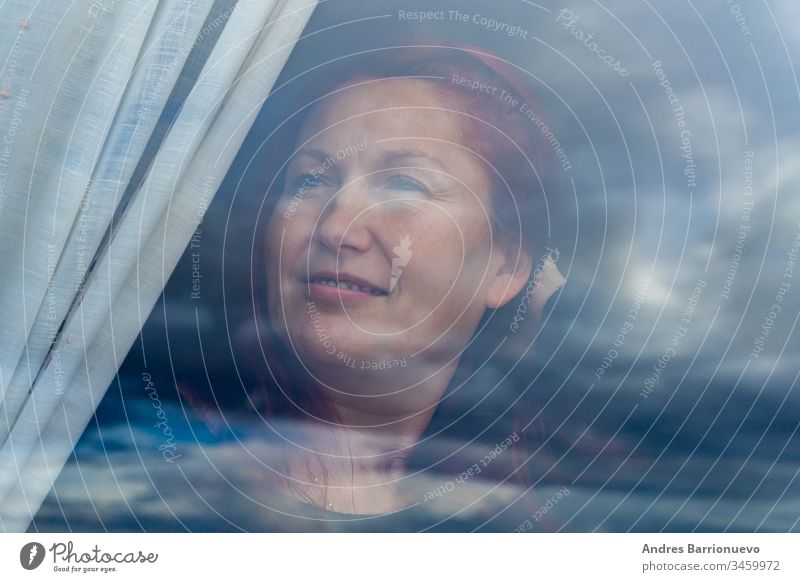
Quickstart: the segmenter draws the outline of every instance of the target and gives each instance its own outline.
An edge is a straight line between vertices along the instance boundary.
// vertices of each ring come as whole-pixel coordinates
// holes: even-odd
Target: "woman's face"
[[[469,339],[486,308],[498,306],[518,292],[528,275],[511,272],[518,257],[498,244],[490,225],[489,175],[463,136],[460,116],[442,109],[459,110],[460,105],[439,93],[426,81],[411,79],[364,79],[358,87],[346,89],[322,101],[310,114],[301,131],[296,153],[289,163],[282,197],[267,226],[268,311],[273,328],[294,347],[306,366],[313,371],[339,366],[351,369],[379,369],[442,361],[456,354]]]

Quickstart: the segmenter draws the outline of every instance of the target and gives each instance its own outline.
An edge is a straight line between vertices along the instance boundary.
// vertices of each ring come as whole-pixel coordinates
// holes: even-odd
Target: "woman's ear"
[[[533,262],[531,255],[526,251],[518,241],[503,241],[499,247],[495,249],[492,268],[494,278],[491,282],[487,293],[486,302],[486,308],[496,309],[503,306],[521,291],[528,281],[531,275]]]

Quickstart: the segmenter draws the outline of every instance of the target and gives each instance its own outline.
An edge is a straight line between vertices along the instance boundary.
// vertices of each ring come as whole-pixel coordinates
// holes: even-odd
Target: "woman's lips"
[[[307,282],[309,298],[324,301],[332,301],[337,303],[345,301],[364,301],[370,299],[377,299],[387,296],[387,292],[383,289],[374,286],[360,278],[342,274],[338,275],[322,273],[309,277]]]

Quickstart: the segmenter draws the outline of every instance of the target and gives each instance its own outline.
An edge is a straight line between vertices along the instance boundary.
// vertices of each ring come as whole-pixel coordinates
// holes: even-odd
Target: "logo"
[[[23,568],[27,570],[33,570],[40,566],[45,557],[45,549],[43,545],[37,542],[30,542],[23,546],[20,552],[20,562]]]
[[[391,294],[403,272],[403,267],[406,267],[412,256],[411,245],[412,241],[409,235],[406,236],[400,240],[400,245],[393,248],[395,256],[392,260],[391,274],[391,278],[389,290]]]

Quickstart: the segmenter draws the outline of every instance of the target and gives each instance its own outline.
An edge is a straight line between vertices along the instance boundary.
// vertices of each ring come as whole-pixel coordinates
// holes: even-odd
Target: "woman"
[[[295,107],[264,146],[273,167],[264,167],[269,215],[253,256],[256,315],[268,321],[268,333],[262,335],[264,389],[258,407],[267,423],[289,418],[295,428],[285,439],[282,462],[273,466],[276,484],[287,494],[332,512],[365,515],[393,513],[443,495],[413,480],[428,468],[449,466],[462,483],[524,481],[529,455],[526,451],[535,411],[524,386],[500,399],[497,379],[518,363],[520,354],[509,355],[509,346],[529,343],[536,329],[531,324],[519,336],[520,322],[533,323],[563,280],[548,249],[549,147],[525,112],[536,108],[521,74],[497,58],[474,48],[435,45],[387,49],[357,56],[307,75],[289,95],[273,95]],[[521,410],[527,426],[513,422]],[[448,492],[453,480],[440,481]]]

